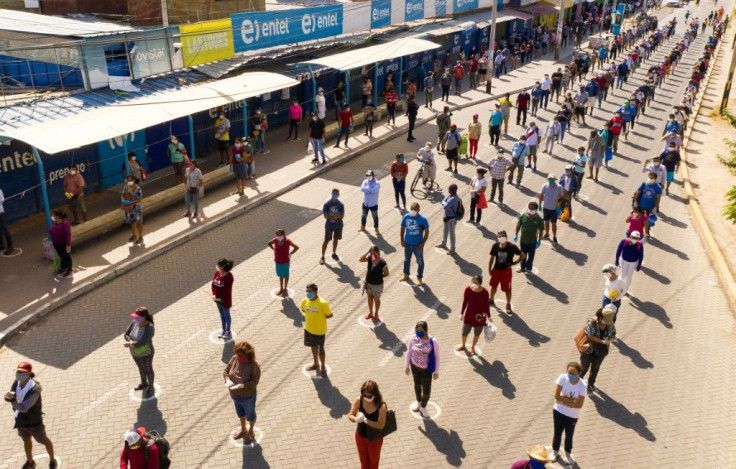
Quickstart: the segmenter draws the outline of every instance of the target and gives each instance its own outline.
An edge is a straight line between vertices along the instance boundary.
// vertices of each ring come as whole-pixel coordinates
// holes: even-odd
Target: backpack
[[[463,204],[462,200],[459,196],[458,199],[458,204],[456,209],[454,218],[457,220],[462,220],[465,214],[465,208]]]
[[[144,452],[145,459],[147,460],[151,447],[155,444],[159,451],[159,463],[158,467],[161,469],[169,469],[171,465],[171,461],[169,457],[170,449],[170,445],[168,441],[155,430],[150,430],[145,433],[144,437],[148,439]]]

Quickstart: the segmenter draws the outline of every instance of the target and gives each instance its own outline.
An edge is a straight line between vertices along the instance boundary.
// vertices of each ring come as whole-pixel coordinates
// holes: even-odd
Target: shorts
[[[583,106],[575,106],[574,109],[574,115],[581,116],[582,116],[585,114],[585,110]]]
[[[469,335],[471,328],[473,329],[474,335],[476,337],[477,337],[482,333],[484,326],[471,326],[470,324],[464,323],[463,322],[462,332],[462,336],[464,337]]]
[[[217,146],[219,151],[228,151],[229,149],[229,140],[219,140],[218,138],[217,142]]]
[[[325,335],[316,335],[304,330],[304,345],[308,347],[318,347],[320,353],[324,353],[325,349],[324,347],[325,339]]]
[[[600,168],[602,165],[602,158],[600,157],[595,157],[591,156],[588,160],[588,163],[587,163],[589,167]]]
[[[365,283],[365,288],[367,293],[369,293],[372,297],[379,300],[383,291],[384,286],[385,285],[381,284],[376,285],[376,284]]]
[[[456,148],[452,149],[446,149],[446,158],[449,160],[458,160],[458,150],[459,149]]]
[[[667,171],[666,180],[668,182],[673,182],[675,177],[675,172],[673,171]]]
[[[490,286],[495,289],[500,285],[503,292],[510,292],[512,284],[512,272],[511,268],[501,270],[495,269],[491,270]]]
[[[424,165],[424,166],[423,170],[427,178],[431,180],[435,180],[436,178],[436,166],[437,165],[434,164],[430,165]]]
[[[325,230],[325,237],[323,241],[328,242],[334,239],[335,240],[340,240],[342,239],[342,235],[343,227],[336,228],[332,228],[326,227]]]
[[[278,264],[275,264],[275,268],[277,277],[284,278],[288,279],[289,277],[290,263],[286,263],[280,264],[276,263]]]
[[[551,210],[547,209],[543,209],[543,219],[544,221],[548,221],[553,224],[556,224],[557,220],[557,210],[555,209]]]
[[[69,201],[69,210],[72,211],[77,211],[86,212],[86,209],[83,196],[78,196],[77,198],[71,199]]]
[[[245,417],[247,421],[252,422],[256,420],[256,397],[255,393],[253,396],[245,397],[231,397],[234,403],[237,416],[241,418]]]
[[[45,430],[44,423],[31,427],[21,427],[17,429],[19,436],[24,440],[31,437],[35,439],[39,444],[45,444],[48,440]]]
[[[176,176],[183,176],[184,172],[184,162],[180,162],[178,163],[172,163],[172,167]]]

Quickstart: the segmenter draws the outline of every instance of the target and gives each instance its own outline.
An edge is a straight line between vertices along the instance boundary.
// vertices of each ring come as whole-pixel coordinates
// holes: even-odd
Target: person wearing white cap
[[[618,245],[615,258],[615,266],[621,266],[621,277],[624,281],[626,286],[626,295],[629,296],[628,292],[630,287],[634,271],[640,271],[644,256],[644,249],[641,240],[641,234],[637,231],[633,231],[629,237],[623,239]]]
[[[616,320],[618,310],[621,306],[621,298],[625,295],[627,287],[625,281],[617,275],[617,267],[613,264],[607,264],[603,266],[602,270],[605,280],[605,284],[602,303],[602,308],[612,303],[616,308],[616,314],[614,314],[614,324]]]
[[[159,449],[157,444],[148,445],[149,439],[145,437],[146,431],[145,427],[133,427],[124,433],[124,447],[120,459],[120,465],[121,469],[159,469]]]
[[[588,394],[596,392],[595,383],[600,367],[609,350],[609,344],[615,339],[616,333],[614,322],[614,316],[617,310],[614,305],[610,304],[603,308],[596,310],[595,317],[589,320],[584,332],[590,346],[580,356],[581,369],[580,374],[580,378],[584,378],[589,368],[591,373],[587,382],[587,390]]]

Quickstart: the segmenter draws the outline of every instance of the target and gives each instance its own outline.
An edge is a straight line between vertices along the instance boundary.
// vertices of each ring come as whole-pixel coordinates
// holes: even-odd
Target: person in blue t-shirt
[[[662,188],[657,182],[657,173],[649,172],[647,182],[641,183],[634,195],[634,206],[639,208],[648,216],[652,213],[659,210],[659,206],[662,193]],[[650,228],[648,222],[645,226],[645,231],[648,239],[650,234]]]
[[[674,132],[681,135],[682,129],[680,124],[676,120],[674,114],[669,114],[668,120],[665,124],[664,129],[662,135],[669,133]]]
[[[598,91],[600,91],[598,83],[596,82],[594,78],[591,78],[589,83],[585,86],[585,90],[588,94],[589,98],[587,105],[588,109],[589,109],[588,114],[592,116],[593,111],[596,100],[597,100],[600,107],[600,101],[602,94]]]
[[[401,245],[404,249],[404,257],[403,274],[398,281],[406,281],[409,277],[412,253],[416,258],[418,267],[417,276],[417,286],[422,285],[422,281],[424,268],[423,249],[429,234],[429,223],[426,217],[420,214],[420,205],[416,202],[411,204],[409,213],[402,218],[400,234],[401,238]]]
[[[634,121],[636,114],[636,107],[631,105],[629,100],[625,100],[623,105],[620,107],[621,115],[625,120],[626,124],[624,131],[624,136],[627,141],[629,132],[634,126]]]
[[[322,253],[320,261],[320,265],[325,264],[325,256],[326,248],[331,240],[333,243],[333,250],[332,259],[339,261],[339,257],[336,253],[338,242],[342,237],[343,224],[343,220],[345,212],[344,204],[339,199],[339,189],[336,188],[332,190],[331,198],[323,205],[323,215],[325,219],[325,235],[322,247]]]

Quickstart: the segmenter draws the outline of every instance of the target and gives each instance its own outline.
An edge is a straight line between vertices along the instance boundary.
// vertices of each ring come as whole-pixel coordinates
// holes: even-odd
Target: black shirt
[[[334,99],[337,101],[343,101],[345,98],[345,94],[343,89],[339,88],[336,88],[334,92]]]
[[[384,283],[383,276],[383,270],[387,263],[383,259],[379,257],[378,261],[374,267],[373,263],[373,259],[369,255],[368,260],[368,268],[365,281],[372,285],[381,285]]]
[[[509,242],[502,248],[498,242],[491,247],[490,255],[496,257],[492,270],[502,270],[509,269],[512,265],[514,255],[520,255],[521,251],[517,246]]]
[[[411,117],[412,118],[416,118],[417,114],[418,114],[419,106],[415,101],[410,101],[408,102],[407,111],[407,115]]]
[[[560,85],[563,77],[563,74],[560,72],[556,72],[551,75],[551,79],[552,79],[554,85]]]
[[[317,121],[312,120],[309,124],[309,130],[310,128],[309,134],[310,138],[322,139],[324,135],[325,125],[323,121],[318,119]]]

